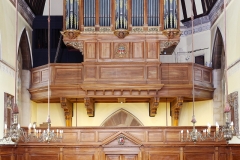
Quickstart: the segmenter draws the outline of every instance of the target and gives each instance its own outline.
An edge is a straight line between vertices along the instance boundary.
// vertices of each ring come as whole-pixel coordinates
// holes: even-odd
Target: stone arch
[[[25,70],[30,70],[32,68],[32,64],[31,55],[29,43],[27,33],[25,28],[22,32],[20,39],[19,48],[20,50],[21,48],[22,57],[22,61],[23,61],[22,65],[22,69]]]
[[[142,122],[132,114],[124,109],[120,109],[118,110],[110,115],[110,116],[105,119],[101,125],[102,126],[106,127],[107,126],[123,126],[121,127],[130,126],[143,126]]]
[[[222,57],[224,54],[223,55],[224,51],[223,53],[224,49],[224,44],[222,35],[219,29],[220,28],[217,28],[215,36],[213,49],[212,58],[212,65],[213,69],[221,69],[223,64],[222,65],[222,61],[223,57]]]
[[[17,82],[18,82],[17,87],[17,92],[19,111],[19,120],[21,124],[21,125],[26,126],[30,123],[31,113],[31,109],[30,94],[28,90],[30,86],[31,80],[31,75],[30,71],[32,67],[32,61],[30,49],[29,41],[26,29],[23,29],[22,33],[21,34],[18,48],[17,63],[17,73],[18,77]]]

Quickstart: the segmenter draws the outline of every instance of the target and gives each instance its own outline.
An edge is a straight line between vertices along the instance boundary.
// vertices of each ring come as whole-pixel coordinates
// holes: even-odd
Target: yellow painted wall
[[[216,125],[214,124],[213,123],[213,104],[212,100],[208,100],[208,101],[195,102],[195,112],[194,110],[196,120],[197,120],[196,126],[205,126],[209,123],[212,125]],[[192,126],[191,119],[192,121],[193,109],[193,103],[191,102],[187,103],[184,103],[180,113],[179,124],[179,126]]]
[[[59,103],[51,103],[49,112],[50,110],[51,124],[53,126],[65,126],[65,119],[64,112]],[[44,122],[46,122],[48,114],[48,105],[45,103],[37,103],[37,121],[36,121],[38,126]]]
[[[95,116],[93,117],[88,117],[86,110],[86,109],[83,103],[78,103],[77,106],[77,115],[76,112],[76,104],[74,104],[74,108],[72,122],[73,120],[73,126],[74,126],[78,125],[76,126],[100,126],[105,119],[113,113],[118,110],[122,108],[133,114],[136,117],[142,122],[144,126],[166,126],[166,104],[164,103],[160,103],[158,110],[158,114],[154,117],[149,117],[149,113],[148,104],[146,103],[122,103],[124,104],[118,103],[96,103],[95,106]],[[57,104],[50,104],[50,113],[52,122],[52,126],[65,126],[65,121],[64,112],[62,108],[61,109],[61,105],[56,103]],[[41,123],[46,122],[46,120],[48,113],[48,109],[47,104],[39,103],[37,105],[36,103],[37,109],[35,112],[37,112],[37,122],[38,126]],[[171,123],[171,119],[169,111],[170,111],[169,106],[169,104],[167,105],[168,109],[168,124],[170,127]],[[76,117],[77,118],[77,122],[76,121]]]

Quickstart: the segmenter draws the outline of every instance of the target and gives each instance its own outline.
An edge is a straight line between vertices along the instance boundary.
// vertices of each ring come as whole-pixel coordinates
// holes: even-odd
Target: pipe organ
[[[64,10],[65,14],[64,15],[64,30],[78,30],[81,32],[95,32],[93,33],[113,32],[116,30],[122,29],[127,31],[130,33],[147,32],[151,31],[158,32],[157,34],[161,34],[166,29],[176,29],[179,31],[179,27],[178,0],[67,0],[63,2],[65,7]]]

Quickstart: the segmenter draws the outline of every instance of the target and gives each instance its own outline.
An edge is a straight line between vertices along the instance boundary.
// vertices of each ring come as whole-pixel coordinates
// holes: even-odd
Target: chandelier
[[[9,127],[6,123],[4,126],[4,135],[2,139],[0,139],[0,142],[5,143],[12,143],[12,142],[16,144],[20,141],[25,142],[45,142],[49,143],[52,141],[60,141],[63,137],[63,130],[61,130],[57,129],[56,132],[50,128],[51,126],[50,111],[49,113],[50,105],[49,107],[50,101],[50,89],[49,85],[50,73],[50,0],[49,2],[49,6],[48,25],[48,68],[49,72],[48,81],[48,108],[47,125],[47,129],[42,131],[41,129],[37,129],[35,124],[31,125],[31,123],[28,127],[28,130],[26,131],[22,128],[21,128],[19,123],[18,122],[18,114],[19,112],[18,107],[16,103],[16,91],[17,73],[17,69],[15,69],[15,98],[14,100],[15,102],[12,108],[12,114],[13,118],[12,123]],[[16,0],[16,57],[15,62],[16,62],[15,66],[17,66],[17,57],[18,53],[17,51],[18,23],[18,1]]]
[[[203,141],[208,139],[213,140],[221,140],[225,139],[227,143],[228,144],[231,139],[235,136],[240,139],[240,135],[236,129],[234,127],[233,122],[231,122],[230,118],[230,114],[231,108],[228,102],[228,97],[227,99],[228,91],[227,71],[227,58],[226,49],[225,51],[225,71],[226,91],[226,102],[224,110],[225,118],[225,123],[224,125],[220,127],[217,122],[216,125],[215,131],[212,135],[211,132],[211,126],[209,123],[207,128],[202,131],[198,131],[195,126],[196,121],[194,113],[195,106],[194,105],[194,99],[195,101],[194,92],[194,79],[193,82],[193,114],[191,122],[193,123],[193,128],[190,132],[187,130],[186,135],[182,129],[180,133],[180,138],[182,142],[185,142],[190,141],[195,143],[198,141]],[[191,18],[192,22],[192,70],[193,80],[194,78],[194,69],[193,65],[194,63],[193,56],[194,58],[193,49],[193,19],[194,21],[193,14],[192,14]],[[224,0],[224,4],[225,28],[225,40],[226,38],[226,1]],[[193,6],[193,0],[191,0],[192,4],[192,8]],[[226,45],[226,39],[225,41],[225,47]]]

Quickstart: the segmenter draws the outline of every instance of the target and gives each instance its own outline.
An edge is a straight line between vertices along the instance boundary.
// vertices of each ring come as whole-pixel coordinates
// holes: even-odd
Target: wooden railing
[[[37,160],[47,159],[56,160],[114,160],[126,159],[135,160],[158,160],[162,159],[177,160],[189,159],[220,160],[237,160],[240,156],[240,145],[228,144],[228,146],[224,140],[220,141],[215,140],[199,141],[195,143],[191,142],[181,142],[180,135],[180,131],[187,129],[191,131],[192,127],[113,127],[104,128],[100,127],[86,127],[84,128],[62,128],[64,131],[63,139],[59,142],[41,143],[32,141],[27,143],[18,143],[17,146],[7,146],[7,145],[0,147],[0,159],[11,160],[9,159],[30,160],[32,159]],[[200,131],[206,127],[196,127]],[[120,143],[120,138],[124,139]]]

